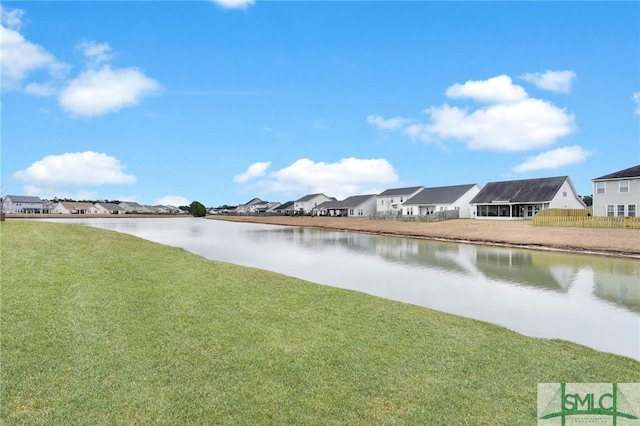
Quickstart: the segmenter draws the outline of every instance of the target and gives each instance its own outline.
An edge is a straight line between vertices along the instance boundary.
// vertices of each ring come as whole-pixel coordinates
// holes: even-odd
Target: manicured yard
[[[180,249],[163,246],[126,235],[81,226],[20,221],[1,223],[1,379],[0,424],[94,425],[177,424],[369,425],[374,424],[535,424],[537,382],[640,382],[640,362],[565,342],[529,338],[496,326],[353,292],[326,287],[268,272],[209,261]]]

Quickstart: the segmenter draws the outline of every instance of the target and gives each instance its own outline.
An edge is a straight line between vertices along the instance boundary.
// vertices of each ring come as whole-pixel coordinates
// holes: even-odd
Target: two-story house
[[[592,179],[593,185],[593,216],[610,216],[637,217],[640,203],[640,165],[632,167]]]

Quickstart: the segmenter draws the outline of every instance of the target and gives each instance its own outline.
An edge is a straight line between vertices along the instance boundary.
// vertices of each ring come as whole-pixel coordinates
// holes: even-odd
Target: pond
[[[230,222],[192,218],[115,219],[53,219],[48,221],[74,222],[126,233],[171,246],[180,247],[210,259],[274,271],[321,284],[348,289],[497,324],[529,336],[568,340],[603,351],[624,355],[640,361],[640,260],[634,259],[465,244],[295,227]]]

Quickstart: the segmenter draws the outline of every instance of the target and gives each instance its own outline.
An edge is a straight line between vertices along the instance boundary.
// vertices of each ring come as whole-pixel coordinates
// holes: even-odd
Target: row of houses
[[[117,203],[99,202],[95,203],[85,202],[70,202],[64,201],[56,202],[48,200],[43,200],[39,197],[35,196],[25,196],[7,195],[2,201],[2,209],[4,213],[13,214],[114,214],[178,214],[185,213],[177,208],[172,206],[158,205],[142,205],[136,202],[123,202]]]
[[[269,202],[256,198],[236,208],[235,214],[266,214],[344,216],[400,215],[407,216],[427,216],[446,211],[456,211],[459,218],[498,219],[531,219],[541,210],[552,208],[573,209],[583,209],[588,207],[577,193],[569,175],[543,178],[490,182],[481,188],[477,183],[437,187],[418,186],[388,189],[378,194],[355,195],[339,200],[321,193],[309,194],[299,199],[285,203]],[[613,216],[636,217],[640,203],[640,165],[593,178],[592,215],[597,216]]]
[[[257,197],[235,208],[234,214],[250,214],[315,215],[353,217],[365,217],[377,215],[429,216],[441,212],[455,211],[457,217],[485,219],[531,219],[541,210],[552,208],[583,209],[586,205],[577,193],[569,175],[543,178],[490,182],[481,188],[477,183],[436,187],[417,186],[388,189],[378,194],[365,194],[350,196],[341,201],[321,193],[308,194],[298,199],[284,203],[263,201]],[[31,196],[20,196],[8,195],[3,200],[2,209],[3,213],[104,214],[150,213],[165,214],[180,214],[184,212],[174,206],[154,205],[144,205],[134,202],[107,203],[65,202],[54,202]],[[640,201],[640,165],[607,174],[593,179],[592,212],[593,216],[637,217]]]

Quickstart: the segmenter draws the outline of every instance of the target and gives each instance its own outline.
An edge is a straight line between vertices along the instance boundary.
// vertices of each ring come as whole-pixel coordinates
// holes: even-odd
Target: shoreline
[[[378,220],[362,218],[268,216],[221,216],[207,216],[206,219],[288,226],[296,226],[348,232],[362,232],[371,234],[483,245],[586,254],[640,259],[640,234],[637,230],[620,228],[610,229],[547,227],[534,227],[530,221],[489,221],[473,219],[461,219],[439,222],[409,222]]]
[[[387,220],[372,220],[367,217],[269,216],[250,216],[208,215],[204,219],[288,226],[294,226],[348,232],[359,232],[385,236],[391,236],[493,246],[564,252],[592,255],[640,259],[640,231],[635,229],[614,228],[542,227],[533,225],[531,220],[515,221],[498,221],[471,219],[460,219],[438,222],[407,222]],[[41,214],[7,214],[5,219],[76,219],[80,218],[93,219],[98,218],[121,219],[172,218],[192,218],[191,215],[137,214],[115,215]]]

